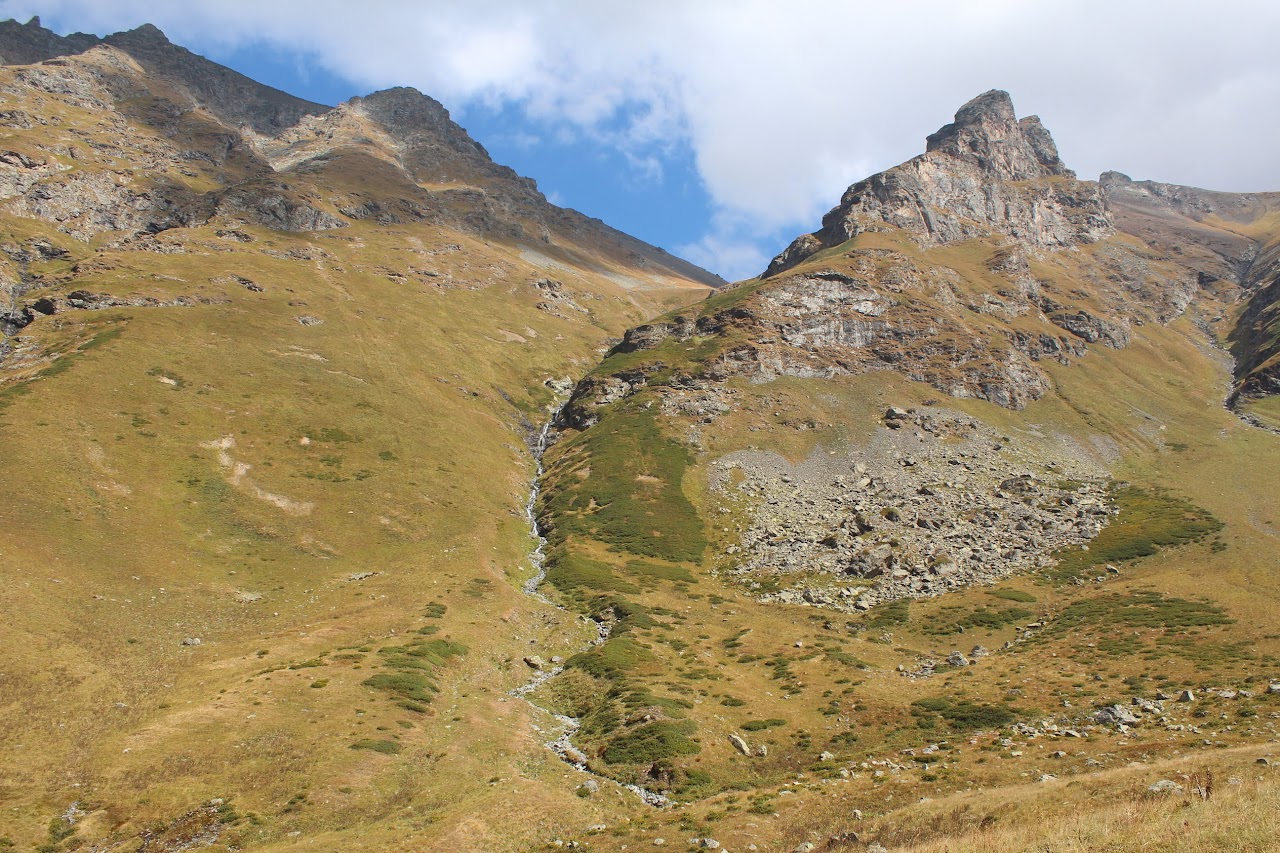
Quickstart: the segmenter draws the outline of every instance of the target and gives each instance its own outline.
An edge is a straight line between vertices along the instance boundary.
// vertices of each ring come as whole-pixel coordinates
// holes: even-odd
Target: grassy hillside
[[[233,206],[207,220],[195,200],[231,184],[244,202],[295,217],[306,203],[332,210],[354,186],[394,208],[394,194],[407,192],[404,174],[373,180],[364,161],[342,159],[281,179],[241,144],[219,159],[206,150],[231,138],[231,131],[162,97],[111,103],[93,69],[136,73],[110,53],[38,69],[0,69],[16,109],[40,119],[7,125],[0,146],[24,154],[0,216],[6,315],[30,322],[7,337],[0,367],[0,521],[8,543],[0,549],[0,749],[0,847],[169,851],[197,839],[215,849],[275,849],[304,837],[322,849],[384,849],[406,841],[424,848],[524,849],[549,821],[595,822],[599,811],[562,782],[565,767],[541,744],[552,721],[506,692],[528,681],[528,651],[569,655],[586,646],[585,626],[524,593],[531,534],[522,513],[534,466],[528,443],[563,381],[585,372],[626,327],[703,296],[707,288],[663,266],[624,260],[628,238],[585,229],[577,241],[550,232],[535,242],[460,225],[447,214],[343,219],[342,226],[287,232]],[[191,223],[138,234],[106,186],[120,186],[144,219],[162,191],[199,213]],[[76,83],[60,94],[47,76]]]
[[[847,377],[710,380],[719,357],[742,343],[733,329],[612,355],[597,375],[648,376],[648,384],[597,410],[599,422],[554,448],[544,512],[558,544],[552,577],[572,604],[604,620],[623,612],[624,633],[549,687],[551,697],[586,722],[579,743],[598,772],[664,792],[684,805],[587,840],[604,850],[652,838],[714,837],[727,847],[789,850],[806,841],[856,851],[875,841],[896,849],[1031,849],[1050,836],[1067,849],[1090,849],[1103,838],[1123,839],[1182,830],[1191,849],[1215,849],[1218,799],[1172,814],[1145,787],[1172,773],[1217,773],[1217,792],[1257,821],[1230,834],[1246,850],[1277,826],[1264,805],[1273,794],[1266,766],[1241,770],[1275,743],[1280,698],[1266,691],[1280,676],[1280,639],[1270,617],[1280,592],[1273,569],[1276,439],[1224,410],[1230,364],[1193,314],[1170,323],[1137,326],[1127,349],[1094,348],[1068,365],[1046,364],[1052,391],[1018,411],[971,399],[940,398],[936,389],[883,372]],[[1057,460],[1110,478],[1115,517],[1088,549],[1059,553],[1052,568],[938,596],[880,604],[867,611],[808,603],[800,593],[832,582],[815,571],[776,575],[741,571],[741,535],[770,501],[737,485],[747,480],[724,463],[737,457],[758,460],[802,480],[820,459],[862,459],[888,431],[882,416],[889,406],[965,414],[989,426],[1021,460]],[[749,303],[771,285],[749,282],[699,305],[701,317]],[[732,407],[711,417],[678,404],[710,386]],[[1145,718],[1127,731],[1095,721],[1096,710],[1118,703]],[[1060,791],[1078,791],[1082,806],[1058,805]],[[936,249],[934,259],[959,269],[964,259]],[[1247,788],[1224,789],[1228,775],[1249,779]],[[971,658],[969,667],[946,663],[954,650]],[[1160,711],[1142,712],[1133,698],[1159,702]],[[791,589],[795,604],[780,603],[776,593]],[[1194,701],[1172,701],[1185,688]]]

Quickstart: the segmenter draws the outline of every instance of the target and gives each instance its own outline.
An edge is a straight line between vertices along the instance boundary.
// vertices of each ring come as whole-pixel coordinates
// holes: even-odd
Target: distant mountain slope
[[[1277,320],[1277,280],[1280,275],[1280,192],[1232,194],[1146,181],[1136,182],[1121,174],[1109,171],[1102,176],[1101,182],[1118,227],[1194,271],[1203,289],[1242,288],[1241,303],[1232,324],[1225,332],[1236,360],[1233,400],[1257,399],[1280,393],[1280,324]]]
[[[441,104],[411,89],[393,89],[334,108],[308,102],[258,83],[170,43],[158,29],[149,25],[100,39],[79,34],[62,38],[40,27],[38,19],[21,26],[12,20],[0,24],[0,55],[11,65],[62,58],[18,75],[25,85],[77,96],[85,109],[108,106],[128,121],[175,141],[174,149],[147,152],[163,160],[206,163],[199,176],[222,186],[209,190],[164,173],[131,176],[127,184],[164,184],[148,194],[149,216],[134,216],[136,230],[161,231],[175,221],[188,226],[231,207],[271,226],[305,230],[343,226],[347,220],[380,215],[384,221],[430,219],[508,240],[529,239],[540,245],[552,242],[552,232],[565,243],[588,244],[624,265],[713,285],[724,283],[718,277],[571,210],[551,206],[532,181],[492,162],[485,150],[452,121]],[[375,186],[389,195],[371,206],[344,194],[325,197],[324,181],[355,192],[378,166],[347,159],[358,152],[392,167]],[[37,177],[40,163],[0,165],[15,189]],[[281,174],[294,174],[303,187],[286,186]]]
[[[572,655],[590,638],[575,618],[524,592],[531,540],[526,514],[536,434],[556,397],[630,326],[706,296],[719,278],[588,217],[549,204],[531,181],[492,161],[434,99],[398,88],[329,108],[276,92],[169,43],[153,26],[101,39],[0,23],[0,396],[0,524],[13,546],[0,549],[0,651],[1,847],[176,850],[194,842],[222,850],[291,845],[301,832],[327,849],[527,849],[558,821],[593,809],[561,780],[565,770],[534,728],[557,722],[507,692],[526,682],[524,655]],[[517,790],[524,808],[492,808]],[[404,802],[421,811],[404,823]]]

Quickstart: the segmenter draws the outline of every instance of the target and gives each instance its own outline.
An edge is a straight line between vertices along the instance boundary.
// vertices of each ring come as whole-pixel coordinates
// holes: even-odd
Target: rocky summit
[[[264,86],[175,45],[151,25],[115,35],[55,34],[36,21],[0,23],[0,598],[0,851],[562,850],[915,850],[1272,849],[1279,811],[1280,637],[1276,630],[1280,438],[1279,193],[1222,193],[1107,174],[1083,181],[1064,164],[1047,129],[995,90],[969,101],[904,164],[851,185],[816,230],[791,242],[759,276],[733,284],[579,213],[549,203],[533,181],[496,162],[430,95],[397,87],[328,107]]]

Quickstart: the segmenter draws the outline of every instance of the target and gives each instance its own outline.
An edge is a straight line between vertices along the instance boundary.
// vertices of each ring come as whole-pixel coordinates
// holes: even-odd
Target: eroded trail
[[[544,473],[543,457],[548,446],[553,426],[561,412],[558,406],[542,427],[532,447],[536,468],[524,510],[534,544],[528,556],[535,572],[522,586],[524,593],[544,604],[567,614],[572,615],[565,607],[542,593],[540,588],[546,577],[546,540],[537,521],[536,506]],[[543,685],[564,671],[564,665],[560,664],[537,672],[525,683],[509,692],[511,696],[524,700],[537,711],[553,718],[558,725],[559,734],[544,745],[567,763],[584,772],[609,783],[616,781],[592,772],[588,766],[587,756],[573,745],[572,739],[582,725],[577,718],[557,713],[537,703],[531,696]],[[623,785],[648,804],[657,807],[670,806],[670,801],[664,796],[636,785]],[[611,630],[609,625],[578,616],[577,618],[589,624],[596,633],[588,647],[600,646],[609,638]]]

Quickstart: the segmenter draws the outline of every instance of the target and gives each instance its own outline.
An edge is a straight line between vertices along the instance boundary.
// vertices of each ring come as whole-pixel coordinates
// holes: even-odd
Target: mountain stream
[[[569,614],[568,609],[542,593],[540,587],[547,575],[545,548],[548,540],[543,536],[537,519],[536,506],[544,473],[543,458],[549,443],[552,428],[560,412],[558,407],[542,427],[532,447],[536,468],[524,510],[534,545],[528,557],[536,573],[521,585],[525,594],[548,606]],[[564,664],[559,664],[536,671],[529,681],[510,691],[510,695],[523,700],[536,710],[554,718],[559,725],[560,734],[544,744],[565,762],[582,771],[612,784],[616,781],[592,772],[588,767],[587,756],[573,745],[572,738],[582,726],[577,718],[557,713],[538,704],[531,697],[537,689],[564,671]],[[637,785],[628,784],[623,786],[641,798],[645,803],[657,807],[670,806],[670,799]],[[590,623],[597,634],[588,647],[600,646],[609,638],[611,627],[580,616],[578,618]]]

